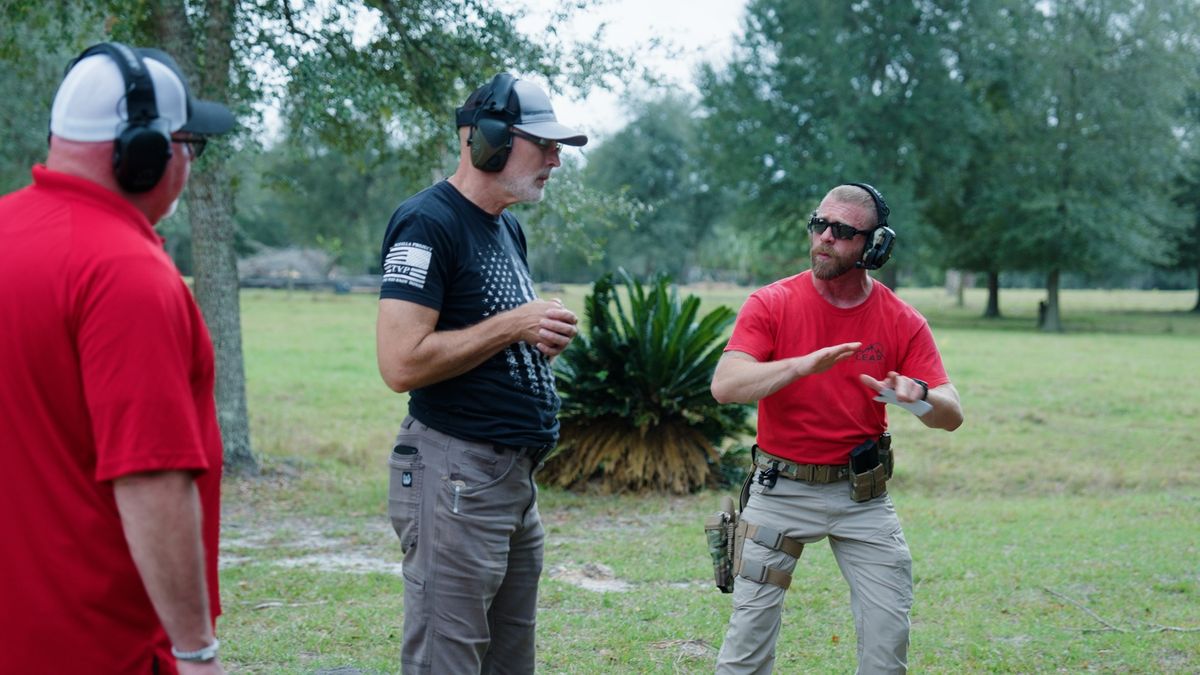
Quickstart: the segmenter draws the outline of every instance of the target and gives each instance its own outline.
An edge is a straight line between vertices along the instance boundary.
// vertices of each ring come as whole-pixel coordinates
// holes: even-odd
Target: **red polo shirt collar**
[[[70,199],[87,202],[113,212],[117,216],[129,223],[146,236],[161,245],[164,241],[163,237],[156,231],[143,212],[137,208],[120,194],[94,182],[78,176],[48,169],[44,164],[37,164],[32,169],[32,178],[37,189],[68,194]]]

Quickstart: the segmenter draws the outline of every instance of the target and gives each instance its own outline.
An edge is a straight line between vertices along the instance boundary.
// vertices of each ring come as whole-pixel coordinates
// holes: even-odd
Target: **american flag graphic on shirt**
[[[383,278],[384,283],[388,282],[406,284],[419,288],[424,288],[427,275],[432,258],[432,248],[426,245],[413,242],[397,242],[390,249],[384,261]]]
[[[513,255],[498,246],[493,245],[479,251],[478,258],[482,274],[482,291],[486,308],[484,312],[485,318],[517,307],[537,299],[532,280],[524,264]],[[511,345],[504,350],[503,355],[514,386],[529,392],[541,400],[541,406],[552,408],[557,402],[553,373],[548,359],[533,346],[521,341]]]

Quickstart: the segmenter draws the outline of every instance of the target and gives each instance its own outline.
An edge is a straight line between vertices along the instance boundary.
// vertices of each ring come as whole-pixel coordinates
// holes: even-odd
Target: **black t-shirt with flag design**
[[[528,269],[525,236],[516,218],[506,211],[494,217],[471,202],[444,180],[403,201],[390,220],[382,248],[383,276],[380,297],[413,302],[439,311],[436,331],[462,329],[538,298]],[[520,342],[511,344],[468,373],[410,392],[409,413],[432,428],[460,438],[518,446],[535,446],[556,442],[559,426],[556,417],[560,405],[549,360],[531,344]]]

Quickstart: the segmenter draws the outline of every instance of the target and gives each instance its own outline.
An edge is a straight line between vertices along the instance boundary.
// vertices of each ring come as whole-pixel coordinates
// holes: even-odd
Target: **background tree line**
[[[727,64],[703,66],[695,75],[699,97],[672,90],[630,103],[636,113],[625,128],[591,145],[558,173],[545,203],[522,210],[532,238],[534,275],[551,281],[587,281],[621,267],[640,277],[663,271],[684,282],[708,278],[758,284],[798,270],[807,263],[804,223],[823,191],[840,180],[872,181],[889,198],[901,252],[883,272],[888,283],[940,283],[945,269],[979,271],[992,289],[988,312],[999,316],[1002,285],[1036,283],[1047,288],[1046,330],[1061,330],[1056,290],[1064,284],[1189,286],[1200,277],[1200,4],[1194,0],[860,0],[856,2],[751,0],[742,19],[740,44]],[[182,214],[160,226],[181,269],[192,276],[218,351],[218,401],[227,454],[253,468],[244,401],[236,260],[267,247],[300,246],[325,249],[345,274],[377,272],[379,239],[390,212],[402,198],[447,173],[456,157],[451,112],[470,90],[501,69],[532,77],[574,96],[605,77],[636,78],[634,58],[605,49],[601,33],[581,44],[564,44],[553,29],[555,22],[588,10],[589,2],[565,3],[536,33],[517,30],[521,7],[478,0],[159,0],[58,1],[0,0],[4,28],[0,43],[0,115],[9,141],[0,146],[0,188],[7,192],[28,182],[28,167],[44,158],[47,111],[64,64],[91,42],[110,39],[162,46],[177,55],[198,95],[231,103],[243,128],[197,162]]]
[[[794,270],[808,247],[803,225],[813,205],[832,183],[859,179],[874,183],[890,199],[902,253],[883,272],[935,284],[947,268],[965,269],[987,275],[993,294],[988,308],[998,316],[999,274],[1019,283],[1040,280],[1047,290],[1046,330],[1061,330],[1056,292],[1067,274],[1074,284],[1187,286],[1196,282],[1196,93],[1200,59],[1197,3],[1186,1],[1005,1],[806,3],[758,0],[748,5],[740,49],[726,66],[705,68],[697,77],[702,98],[660,144],[645,143],[664,123],[654,107],[593,154],[589,167],[606,187],[627,189],[667,208],[645,219],[639,250],[654,250],[648,232],[666,233],[681,213],[670,205],[708,202],[710,218],[689,220],[711,242],[730,234],[746,238],[715,247],[727,257],[716,264],[760,281]],[[620,167],[638,166],[640,153],[659,153],[647,162],[677,168],[665,150],[689,137],[699,179],[679,182],[670,200],[656,199],[651,180],[624,173]]]

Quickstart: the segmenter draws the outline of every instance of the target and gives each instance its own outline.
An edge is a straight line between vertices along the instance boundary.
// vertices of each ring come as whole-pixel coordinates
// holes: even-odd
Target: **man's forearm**
[[[439,311],[415,303],[392,299],[381,299],[377,324],[377,358],[381,375],[390,388],[399,392],[409,391],[449,379],[470,371],[511,344],[523,342],[549,358],[564,350],[577,332],[577,317],[557,300],[534,300],[497,314],[469,327],[453,330],[437,330]]]
[[[403,386],[404,390],[412,390],[449,379],[466,373],[482,364],[489,358],[517,340],[513,331],[508,325],[512,320],[503,312],[464,329],[435,331],[429,333],[401,360],[409,365],[405,370],[407,376]]]
[[[926,426],[932,428],[953,431],[963,423],[963,413],[957,392],[952,384],[945,384],[928,391],[926,399],[933,407],[930,411],[918,418]]]
[[[201,504],[191,473],[178,471],[124,475],[114,481],[114,492],[127,542],[147,592],[163,626],[175,647],[183,651],[198,650],[212,643],[213,631],[205,573]]]
[[[753,403],[774,393],[794,381],[799,375],[795,358],[777,361],[761,362],[739,358],[727,358],[718,363],[711,389],[715,399],[721,403]]]

